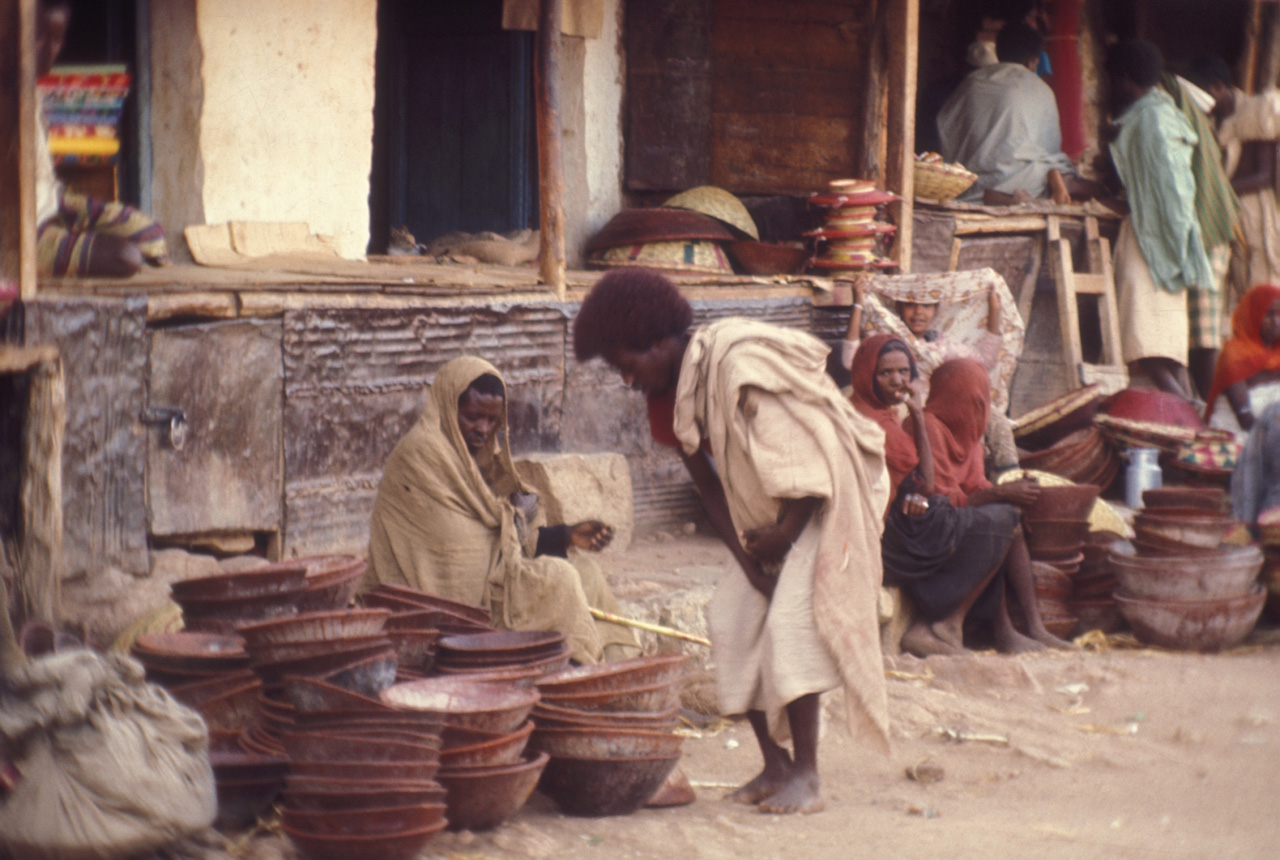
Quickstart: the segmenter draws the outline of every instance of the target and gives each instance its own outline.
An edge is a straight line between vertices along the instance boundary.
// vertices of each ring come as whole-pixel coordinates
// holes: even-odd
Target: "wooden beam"
[[[889,6],[892,0],[872,0],[874,15],[869,32],[863,68],[864,94],[860,151],[855,159],[856,173],[859,178],[870,179],[881,185],[885,179],[882,175],[883,161],[881,154],[884,135],[884,118],[887,98],[885,64]]]
[[[36,287],[35,249],[36,237],[35,141],[38,131],[36,123],[35,64],[36,0],[0,0],[0,280],[16,284],[23,300],[34,298]]]
[[[564,301],[566,286],[565,275],[566,265],[564,195],[564,170],[562,152],[562,126],[560,108],[562,60],[561,24],[562,18],[562,0],[541,0],[535,62],[536,119],[539,165],[540,245],[540,276],[542,282],[555,287],[559,300]]]
[[[56,362],[59,355],[57,347],[53,345],[44,345],[24,347],[11,346],[0,344],[0,375],[27,373],[39,364]]]
[[[893,253],[901,272],[911,272],[911,249],[913,234],[914,173],[914,144],[919,32],[919,0],[891,0],[889,59],[888,68],[889,94],[889,113],[886,126],[887,148],[885,171],[886,188],[900,195],[902,199],[890,207],[898,227]]]

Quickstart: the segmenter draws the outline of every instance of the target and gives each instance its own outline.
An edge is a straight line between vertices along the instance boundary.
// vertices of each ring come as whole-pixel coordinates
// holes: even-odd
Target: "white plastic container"
[[[1162,484],[1162,472],[1158,462],[1158,448],[1131,448],[1127,453],[1129,461],[1125,477],[1125,499],[1128,506],[1134,510],[1143,507],[1142,495],[1145,490],[1160,488]]]

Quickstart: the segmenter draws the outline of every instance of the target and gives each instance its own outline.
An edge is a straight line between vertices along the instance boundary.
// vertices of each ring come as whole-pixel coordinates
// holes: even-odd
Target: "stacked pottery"
[[[535,788],[549,758],[544,754],[526,754],[526,746],[533,727],[528,715],[540,696],[536,691],[508,683],[481,682],[464,676],[430,678],[395,685],[381,693],[381,701],[403,713],[430,713],[442,721],[441,767],[436,778],[446,791],[445,800],[450,829],[484,830],[496,827],[521,809]]]
[[[1110,553],[1110,562],[1118,581],[1116,600],[1122,613],[1141,641],[1173,649],[1215,651],[1237,645],[1254,629],[1267,593],[1257,580],[1264,558],[1258,547],[1225,545],[1221,539],[1236,526],[1230,515],[1205,507],[1147,507],[1135,515],[1133,548],[1118,546]]]
[[[1109,487],[1120,470],[1120,457],[1106,435],[1096,427],[1091,424],[1071,432],[1053,444],[1036,450],[1020,450],[1019,463],[1023,468],[1036,469],[1058,475],[1079,484],[1088,484],[1103,488]]]
[[[1041,617],[1047,629],[1059,636],[1071,635],[1079,620],[1071,611],[1069,601],[1073,591],[1072,579],[1085,559],[1084,549],[1089,531],[1089,515],[1100,492],[1100,487],[1093,485],[1066,485],[1062,486],[1040,486],[1038,499],[1025,509],[1025,525],[1028,548],[1033,562],[1032,571],[1036,581],[1037,599]]]
[[[359,557],[346,555],[330,555],[309,557],[292,560],[291,564],[302,565],[306,568],[305,587],[298,604],[299,611],[306,612],[344,608],[351,605],[367,566],[365,561]]]
[[[404,586],[381,584],[361,596],[364,606],[385,608],[392,612],[385,629],[396,648],[399,659],[397,681],[417,680],[430,674],[434,671],[438,640],[443,636],[492,631],[489,612],[482,607],[434,595]]]
[[[566,814],[588,816],[628,814],[644,805],[674,769],[680,758],[681,737],[673,733],[684,674],[685,655],[655,656],[572,668],[539,679],[536,686],[543,697],[533,712],[536,728],[530,746],[551,756],[539,786]]]
[[[896,228],[876,221],[876,207],[900,199],[897,195],[877,190],[874,181],[854,179],[840,179],[830,182],[828,193],[810,196],[810,204],[827,209],[823,225],[820,229],[806,233],[818,243],[819,253],[808,265],[834,277],[855,273],[871,269],[892,267],[895,263],[875,253],[879,237],[891,235]]]
[[[1083,559],[1076,573],[1071,579],[1071,596],[1068,602],[1068,611],[1079,619],[1078,629],[1083,632],[1096,629],[1106,633],[1115,632],[1125,625],[1114,600],[1116,578],[1109,562],[1109,556],[1112,549],[1124,540],[1121,535],[1108,531],[1091,531],[1082,550]]]
[[[504,670],[521,669],[536,670],[536,674],[545,674],[565,668],[569,662],[571,651],[564,633],[532,631],[492,631],[479,633],[447,636],[439,640],[434,668],[438,674],[457,675]]]
[[[1259,524],[1264,561],[1264,565],[1261,580],[1267,590],[1266,611],[1275,620],[1280,621],[1280,511],[1273,509],[1262,513],[1259,517]]]
[[[173,599],[182,609],[184,626],[187,630],[218,633],[233,633],[239,624],[295,614],[301,597],[306,589],[306,565],[297,563],[280,563],[246,571],[190,579],[173,583],[170,587]]]
[[[435,714],[403,714],[376,700],[319,681],[294,678],[289,690],[296,711],[295,726],[280,736],[290,764],[282,806],[282,827],[301,855],[312,860],[339,860],[363,856],[405,860],[416,856],[425,844],[446,826],[443,788],[434,780],[439,767],[441,723]]]

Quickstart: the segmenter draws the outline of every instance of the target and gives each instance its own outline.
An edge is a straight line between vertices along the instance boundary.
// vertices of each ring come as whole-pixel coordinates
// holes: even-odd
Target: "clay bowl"
[[[282,785],[289,763],[284,757],[233,752],[209,752],[209,760],[215,779],[233,782],[273,780]]]
[[[457,675],[464,674],[470,676],[482,673],[499,672],[510,669],[525,669],[533,672],[535,679],[545,674],[558,672],[568,667],[572,654],[569,646],[564,645],[558,651],[547,656],[534,660],[499,658],[458,659],[457,657],[437,657],[433,662],[433,670],[439,674],[448,675]]]
[[[285,790],[292,793],[303,792],[307,793],[324,792],[333,792],[345,790],[372,792],[396,791],[403,792],[432,792],[440,790],[440,785],[433,779],[354,779],[346,777],[333,777],[302,775],[291,772],[285,777]]]
[[[599,758],[669,756],[679,754],[682,738],[678,735],[668,732],[600,727],[574,728],[538,728],[530,742],[531,748],[546,752],[554,757],[585,758]]]
[[[299,600],[299,608],[301,612],[329,611],[347,608],[352,604],[361,584],[365,571],[365,562],[361,561],[353,567],[335,572],[327,572],[314,577],[309,573],[306,582],[306,586]]]
[[[391,646],[391,641],[385,633],[380,633],[367,636],[356,636],[339,639],[306,640],[270,645],[255,646],[251,651],[253,662],[257,664],[286,662],[345,651],[349,652],[374,645]]]
[[[441,660],[453,662],[470,660],[512,662],[541,659],[560,652],[567,636],[559,632],[525,631],[495,631],[490,632],[456,636],[445,636],[438,641],[438,654]]]
[[[1069,612],[1062,615],[1046,615],[1042,612],[1042,622],[1047,630],[1054,635],[1064,639],[1070,638],[1078,626],[1080,620]]]
[[[385,633],[391,641],[396,650],[399,665],[403,667],[416,667],[423,671],[428,670],[433,662],[440,631],[432,629],[423,630],[389,630]]]
[[[285,696],[298,712],[344,710],[371,711],[388,713],[391,709],[375,698],[363,696],[358,693],[313,678],[286,676],[283,681]]]
[[[283,747],[273,735],[269,733],[260,725],[253,725],[245,732],[240,741],[241,747],[247,752],[254,754],[284,757],[285,753]]]
[[[462,677],[472,681],[494,683],[503,683],[526,689],[534,689],[537,680],[544,675],[542,667],[523,664],[486,669],[474,669],[466,667],[455,667],[441,666],[437,664],[432,668],[441,674]]]
[[[544,694],[608,692],[627,687],[671,683],[683,677],[687,656],[683,654],[646,656],[625,660],[571,668],[560,672],[543,676],[537,682],[538,690]]]
[[[1034,583],[1037,588],[1070,590],[1072,586],[1070,575],[1046,562],[1038,561],[1031,561],[1031,571]]]
[[[445,790],[436,783],[430,788],[380,788],[370,789],[354,787],[349,783],[344,783],[344,788],[336,790],[312,790],[288,788],[283,797],[284,806],[289,809],[317,812],[392,808],[417,805],[442,804],[445,798]]]
[[[1100,487],[1089,485],[1068,485],[1064,486],[1040,486],[1037,500],[1025,508],[1025,516],[1030,521],[1054,521],[1087,520],[1090,512],[1100,493]]]
[[[450,829],[479,831],[493,828],[515,814],[525,803],[537,785],[550,758],[545,754],[539,754],[518,763],[486,767],[460,768],[439,772],[437,779],[446,790],[447,817]]]
[[[394,597],[412,604],[415,608],[442,610],[481,625],[487,626],[492,622],[488,609],[472,604],[426,593],[403,586],[382,583],[365,596],[380,594]]]
[[[338,836],[302,831],[285,824],[281,826],[299,852],[309,860],[350,860],[354,858],[376,858],[380,860],[413,860],[428,842],[446,826],[442,820],[425,828],[397,833],[355,836]]]
[[[318,711],[298,713],[295,724],[297,729],[302,731],[381,732],[392,732],[439,737],[443,727],[443,715],[436,712],[390,709],[387,713],[359,710]]]
[[[1089,600],[1074,600],[1068,604],[1071,612],[1077,616],[1079,630],[1086,631],[1097,629],[1105,633],[1116,632],[1124,627],[1124,620],[1113,598],[1109,596],[1105,599]]]
[[[585,710],[618,711],[664,711],[679,703],[679,686],[673,682],[668,683],[622,688],[611,691],[584,693],[566,693],[549,694],[544,697],[548,704]]]
[[[1083,428],[1089,427],[1103,397],[1096,383],[1076,390],[1028,412],[1015,421],[1014,434],[1020,446],[1030,450],[1039,450],[1052,445],[1071,433]]]
[[[1185,545],[1194,549],[1215,549],[1235,524],[1231,516],[1183,508],[1167,508],[1141,511],[1134,515],[1133,525],[1136,539],[1152,545]]]
[[[811,255],[810,251],[804,246],[785,243],[770,243],[747,240],[733,241],[728,246],[728,251],[738,270],[745,273],[759,275],[792,274],[798,272]]]
[[[539,697],[538,692],[504,685],[475,682],[455,677],[437,677],[392,686],[381,693],[380,698],[385,703],[406,710],[424,710],[443,715],[444,721],[449,725],[500,733],[510,733],[522,725]]]
[[[286,676],[315,677],[325,680],[327,676],[358,661],[376,657],[389,658],[394,664],[395,652],[388,640],[383,642],[352,648],[343,648],[336,642],[331,652],[290,660],[254,663],[254,670],[268,686],[279,687]]]
[[[515,763],[519,761],[534,729],[534,721],[528,720],[516,731],[508,734],[500,735],[479,742],[443,749],[440,754],[441,769],[451,770],[462,767],[483,767]]]
[[[320,680],[333,686],[349,690],[361,695],[371,697],[375,696],[395,683],[397,670],[397,658],[393,648],[374,655],[360,658],[320,676]]]
[[[247,667],[248,657],[243,641],[239,636],[180,631],[171,633],[146,633],[138,636],[131,649],[136,656],[141,655],[160,666],[168,665],[179,670],[188,669],[219,671],[231,671]]]
[[[323,778],[362,781],[431,781],[439,767],[438,758],[411,761],[324,761],[320,760],[290,761],[289,770],[291,776],[310,776]]]
[[[1215,651],[1233,647],[1241,642],[1254,628],[1266,598],[1266,592],[1260,584],[1255,584],[1250,592],[1242,596],[1221,600],[1179,601],[1145,599],[1116,594],[1115,600],[1122,614],[1142,641],[1172,649]]]
[[[236,675],[228,679],[216,679],[168,688],[170,693],[180,702],[197,711],[211,730],[239,730],[251,724],[258,717],[259,711],[258,701],[261,693],[261,681],[253,676]]]
[[[281,742],[292,762],[305,761],[336,762],[434,762],[440,759],[438,742],[433,745],[355,737],[338,733],[293,731],[282,735]]]
[[[672,207],[651,207],[620,210],[590,239],[584,249],[587,252],[623,245],[633,245],[661,241],[690,240],[731,241],[735,237],[723,223],[703,213]]]
[[[243,626],[238,632],[244,637],[247,649],[251,652],[257,647],[304,641],[332,640],[381,634],[390,614],[389,610],[373,609],[353,609],[301,614],[295,617],[276,621]]]
[[[640,808],[653,794],[675,767],[681,756],[587,759],[559,758],[549,761],[538,788],[554,801],[561,811],[571,815],[595,817],[627,814]]]
[[[190,579],[174,582],[170,586],[173,599],[181,605],[191,602],[234,600],[299,592],[305,587],[306,570],[305,566],[294,564],[261,567],[252,570]]]
[[[1113,575],[1109,574],[1104,576],[1082,580],[1078,578],[1073,582],[1072,598],[1077,601],[1084,602],[1089,602],[1097,600],[1110,600],[1119,584]]]
[[[290,563],[301,565],[306,569],[307,584],[332,582],[350,575],[352,571],[364,572],[367,567],[365,560],[357,556],[349,555],[323,555],[293,559]]]
[[[1229,599],[1249,593],[1263,564],[1262,554],[1255,546],[1227,547],[1212,555],[1163,556],[1157,559],[1145,558],[1123,548],[1117,548],[1111,555],[1113,569],[1119,585],[1127,596],[1144,599],[1183,600]]]
[[[320,812],[290,809],[286,806],[282,813],[282,824],[295,830],[320,835],[343,836],[360,836],[383,835],[424,829],[443,821],[446,806],[442,803],[382,808],[365,808],[354,810],[331,810]]]
[[[254,780],[216,780],[217,814],[214,823],[219,829],[241,829],[254,824],[262,814],[266,812],[279,795],[283,785],[282,778]]]
[[[1165,486],[1160,488],[1145,490],[1142,496],[1145,509],[1159,509],[1170,508],[1195,509],[1215,513],[1224,513],[1227,508],[1227,494],[1222,488],[1208,487]]]
[[[190,631],[229,634],[235,633],[240,626],[294,615],[297,611],[297,599],[303,589],[299,587],[292,591],[275,593],[250,597],[212,600],[175,600],[182,608],[185,628]]]
[[[532,711],[533,720],[540,728],[598,726],[637,729],[660,730],[673,728],[676,724],[679,705],[675,705],[664,711],[655,712],[639,711],[634,712],[616,711],[584,710],[554,705],[543,700]]]
[[[1088,520],[1059,520],[1045,519],[1039,520],[1027,519],[1026,538],[1029,551],[1033,558],[1041,556],[1059,559],[1073,555],[1080,551],[1089,529]]]
[[[1054,559],[1042,560],[1041,563],[1049,566],[1066,576],[1068,580],[1077,573],[1084,560],[1084,551],[1082,549],[1074,555],[1063,559]]]

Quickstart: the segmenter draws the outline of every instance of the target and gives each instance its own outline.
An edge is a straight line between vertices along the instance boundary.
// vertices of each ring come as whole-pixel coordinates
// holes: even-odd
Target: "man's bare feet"
[[[1006,630],[997,629],[994,636],[997,650],[1003,653],[1028,653],[1037,651],[1046,650],[1046,645],[1017,631],[1011,627]]]
[[[931,625],[919,620],[910,626],[903,636],[901,642],[902,649],[917,657],[926,657],[936,655],[960,655],[965,653],[965,649],[949,641],[950,636],[941,635],[937,625]]]
[[[1072,198],[1063,175],[1057,169],[1052,169],[1048,172],[1047,179],[1051,197],[1054,203],[1061,205],[1066,205],[1072,203]]]
[[[1073,643],[1056,636],[1042,626],[1038,630],[1032,629],[1029,634],[1037,641],[1051,648],[1063,650],[1072,650],[1077,647]]]
[[[785,766],[780,762],[773,765],[767,764],[760,774],[728,795],[727,799],[739,803],[750,805],[757,805],[781,791],[787,786],[792,774],[792,766],[788,755]]]
[[[807,814],[821,811],[825,805],[821,797],[819,780],[816,773],[795,770],[783,788],[758,804],[758,808],[762,813],[777,814],[792,814],[796,813]]]

